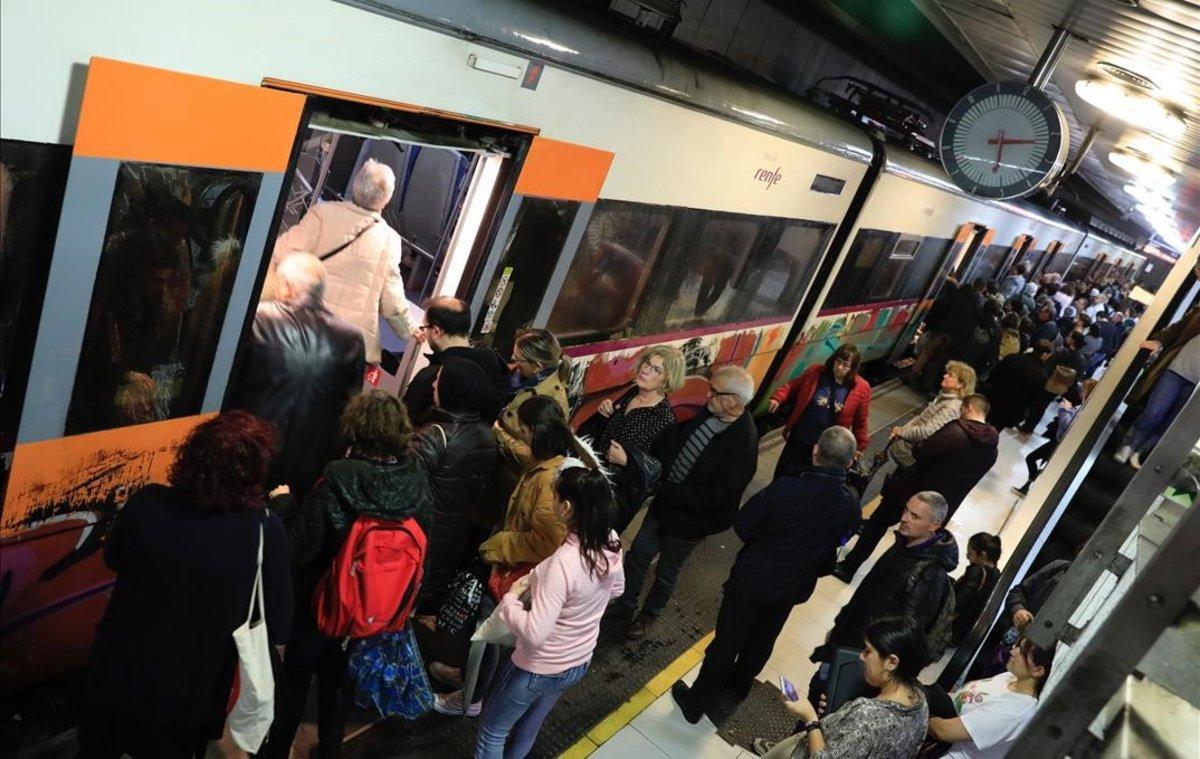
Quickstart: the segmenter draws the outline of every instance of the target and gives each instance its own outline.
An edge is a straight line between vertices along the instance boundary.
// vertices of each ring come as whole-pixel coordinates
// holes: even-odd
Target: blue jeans
[[[1157,381],[1149,394],[1146,406],[1128,431],[1123,442],[1139,454],[1145,454],[1156,444],[1186,403],[1196,386],[1177,373],[1167,370]]]
[[[484,703],[475,752],[476,759],[520,759],[528,755],[545,718],[563,693],[582,679],[590,664],[585,663],[554,675],[539,675],[524,670],[509,661]]]

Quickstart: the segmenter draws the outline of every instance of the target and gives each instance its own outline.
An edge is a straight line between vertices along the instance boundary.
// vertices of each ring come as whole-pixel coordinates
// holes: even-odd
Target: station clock
[[[994,199],[1013,199],[1032,193],[1053,179],[1064,165],[1068,153],[1069,129],[1061,107],[1042,91],[1025,83],[999,82],[984,85],[971,91],[956,104],[946,119],[939,141],[939,152],[943,166],[956,185],[971,195]]]

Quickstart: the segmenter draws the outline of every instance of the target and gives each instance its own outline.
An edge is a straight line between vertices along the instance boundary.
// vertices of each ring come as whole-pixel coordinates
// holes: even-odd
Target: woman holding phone
[[[804,759],[815,756],[834,756],[850,759],[856,757],[894,757],[898,759],[915,756],[925,736],[928,722],[928,706],[923,692],[916,679],[926,658],[924,636],[909,617],[882,617],[867,626],[861,659],[865,684],[880,690],[874,698],[858,697],[819,719],[814,705],[804,698],[790,699],[794,692],[785,696],[785,705],[802,723],[801,731],[769,748],[762,739],[754,739],[755,752],[769,759]]]

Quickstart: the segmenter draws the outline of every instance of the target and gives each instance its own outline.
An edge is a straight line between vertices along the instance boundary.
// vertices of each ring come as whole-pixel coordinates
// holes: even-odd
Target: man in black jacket
[[[260,303],[236,376],[231,382],[229,408],[245,410],[276,425],[278,451],[268,477],[268,485],[287,484],[299,502],[308,494],[333,452],[338,420],[348,401],[362,389],[365,366],[365,351],[361,330],[327,310],[322,301],[325,283],[325,267],[314,255],[297,253],[286,257],[278,266],[278,300]]]
[[[669,463],[664,461],[662,482],[624,562],[625,592],[611,608],[609,618],[633,619],[626,635],[631,639],[643,638],[665,608],[686,559],[706,536],[721,532],[732,525],[743,492],[756,471],[758,446],[755,424],[746,407],[755,393],[752,375],[740,367],[726,365],[712,372],[707,407],[680,428],[678,449]],[[655,580],[640,615],[634,616],[645,577],[656,554],[658,558]]]
[[[863,580],[850,600],[838,614],[826,643],[813,652],[812,662],[832,663],[837,648],[862,649],[865,629],[872,620],[886,616],[910,616],[922,631],[928,632],[947,598],[953,591],[948,573],[955,569],[959,561],[958,547],[953,535],[944,529],[948,507],[945,499],[936,491],[922,491],[912,496],[905,506],[894,545],[884,553]],[[821,693],[828,675],[828,668],[823,666],[814,678],[810,692]]]
[[[725,690],[738,703],[748,695],[754,680],[770,657],[777,638],[794,606],[808,600],[821,573],[833,563],[837,544],[853,530],[859,520],[858,500],[845,485],[845,474],[857,451],[854,435],[845,427],[835,426],[824,430],[813,450],[814,465],[796,476],[781,476],[747,502],[738,513],[733,528],[744,542],[726,583],[713,641],[709,644],[700,672],[691,689],[681,681],[674,684],[672,694],[688,721],[694,723],[712,707]]]
[[[997,430],[1018,426],[1026,415],[1028,408],[1040,395],[1044,388],[1048,375],[1046,363],[1054,351],[1051,342],[1038,339],[1030,352],[1013,354],[1000,361],[989,377],[987,394],[991,404],[989,420]]]
[[[426,303],[424,319],[414,336],[417,341],[427,343],[434,351],[428,355],[429,365],[421,370],[409,381],[403,399],[411,420],[416,424],[424,421],[425,414],[433,405],[433,383],[440,365],[450,361],[468,361],[479,367],[486,379],[486,392],[480,396],[477,410],[488,425],[495,421],[504,403],[504,397],[509,387],[510,368],[498,353],[490,347],[473,347],[469,340],[472,322],[469,305],[460,299],[449,297],[438,297]]]
[[[834,571],[834,576],[846,583],[850,582],[859,568],[870,556],[891,525],[902,518],[905,506],[916,493],[933,490],[942,497],[948,508],[941,523],[947,522],[969,493],[997,461],[999,432],[987,423],[988,401],[983,395],[974,394],[963,398],[960,418],[946,424],[914,449],[915,464],[885,483],[880,504],[867,522],[854,547]]]

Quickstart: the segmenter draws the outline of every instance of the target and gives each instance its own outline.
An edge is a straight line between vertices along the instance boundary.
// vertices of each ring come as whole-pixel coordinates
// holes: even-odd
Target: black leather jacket
[[[230,395],[229,408],[243,409],[273,423],[278,431],[277,456],[270,474],[270,484],[287,483],[301,501],[311,489],[327,461],[332,459],[338,419],[347,402],[361,390],[365,365],[364,343],[360,330],[335,315],[318,302],[271,302],[260,303]]]
[[[425,424],[414,433],[410,444],[413,455],[427,473],[433,494],[434,506],[427,553],[426,573],[418,600],[419,613],[435,613],[445,598],[446,591],[456,572],[475,552],[477,540],[472,542],[474,516],[480,506],[484,489],[497,463],[497,443],[491,428],[481,420],[478,412],[452,412],[435,407],[428,410]]]

